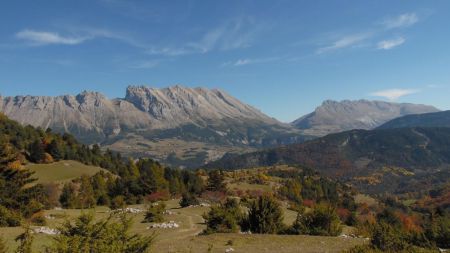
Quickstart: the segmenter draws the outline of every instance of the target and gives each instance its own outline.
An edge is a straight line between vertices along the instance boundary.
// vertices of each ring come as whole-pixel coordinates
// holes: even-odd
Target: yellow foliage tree
[[[47,153],[45,153],[43,161],[43,163],[53,163],[54,161],[53,157],[49,154]]]
[[[10,169],[14,170],[18,170],[22,169],[22,163],[18,160],[11,162],[7,164],[7,168]]]

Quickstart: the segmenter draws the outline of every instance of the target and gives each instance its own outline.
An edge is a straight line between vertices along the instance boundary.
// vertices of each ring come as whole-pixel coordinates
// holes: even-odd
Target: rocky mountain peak
[[[76,95],[76,99],[79,103],[80,104],[92,104],[95,106],[100,106],[102,102],[103,101],[108,100],[104,95],[98,92],[88,91],[84,90],[86,91],[81,92],[80,94]]]
[[[128,87],[125,100],[133,104],[139,109],[148,113],[157,120],[169,120],[173,122],[190,122],[228,118],[255,118],[266,121],[271,119],[254,108],[239,101],[220,90],[203,88],[191,88],[178,85],[165,88],[154,88],[143,86],[132,86]]]
[[[265,115],[261,112],[218,89],[195,88],[177,85],[165,88],[156,88],[145,86],[128,86],[124,98],[109,99],[98,92],[84,91],[77,95],[67,95],[55,97],[27,96],[5,97],[0,98],[0,112],[25,125],[29,124],[45,128],[49,127],[58,132],[69,132],[86,144],[99,143],[112,149],[133,155],[154,157],[162,161],[168,159],[172,164],[182,163],[176,159],[188,159],[193,164],[219,157],[226,152],[240,152],[259,146],[279,145],[300,139],[298,130],[289,125],[281,123]]]
[[[318,136],[354,129],[372,129],[392,119],[409,114],[417,114],[440,111],[433,106],[403,103],[394,103],[382,101],[358,100],[346,100],[340,101],[326,100],[313,112],[295,120],[292,124],[298,128],[304,130],[306,134]]]

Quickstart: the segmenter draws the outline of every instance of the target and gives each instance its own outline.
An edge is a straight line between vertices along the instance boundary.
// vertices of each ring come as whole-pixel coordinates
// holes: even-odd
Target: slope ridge
[[[407,127],[450,127],[450,111],[443,111],[441,112],[430,113],[420,114],[415,114],[397,118],[387,122],[384,124],[378,127],[378,129],[402,128]]]

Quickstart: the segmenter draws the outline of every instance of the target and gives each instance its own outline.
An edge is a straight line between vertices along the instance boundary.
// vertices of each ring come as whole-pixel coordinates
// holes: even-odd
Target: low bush
[[[46,219],[43,211],[40,211],[40,212],[33,214],[30,220],[33,224],[38,226],[42,226],[46,225]]]
[[[121,195],[118,195],[112,199],[110,204],[110,208],[114,210],[117,209],[124,208],[126,206],[125,197]]]
[[[203,217],[206,221],[207,227],[204,232],[205,234],[218,233],[230,233],[239,231],[239,225],[243,219],[243,214],[237,200],[229,198],[225,203],[217,205],[211,207],[211,209],[208,213],[203,215]]]
[[[165,204],[161,202],[161,203],[151,203],[145,214],[144,221],[145,222],[163,222],[164,220],[164,213],[166,206]]]
[[[296,220],[292,226],[288,231],[288,233],[293,234],[322,235],[323,236],[336,236],[340,234],[342,230],[340,220],[335,208],[327,205],[318,205],[310,212],[305,214],[299,213]]]
[[[20,226],[21,220],[21,216],[20,214],[13,211],[8,210],[6,207],[0,205],[0,227],[11,227]]]
[[[243,226],[248,228],[251,232],[255,233],[266,234],[275,234],[285,230],[285,227],[283,223],[283,212],[279,203],[273,196],[263,195],[251,203],[248,214],[248,219],[244,222]]]
[[[186,207],[194,205],[199,205],[200,203],[198,199],[192,194],[188,193],[183,193],[182,197],[179,204],[180,204],[181,207]]]

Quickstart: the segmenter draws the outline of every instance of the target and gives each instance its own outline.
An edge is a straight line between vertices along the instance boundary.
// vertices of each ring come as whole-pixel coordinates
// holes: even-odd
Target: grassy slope
[[[81,176],[83,175],[87,175],[91,176],[102,170],[101,168],[93,166],[89,166],[76,161],[61,161],[50,164],[30,164],[25,167],[35,172],[34,178],[38,178],[37,183],[57,183],[66,182]]]
[[[246,252],[250,253],[263,252],[340,252],[353,246],[365,243],[365,239],[334,237],[304,236],[268,235],[216,234],[203,236],[197,236],[205,227],[201,215],[209,209],[205,207],[185,208],[179,208],[178,204],[178,200],[171,200],[167,202],[167,208],[171,210],[174,214],[165,216],[166,221],[174,221],[181,225],[179,229],[147,229],[149,223],[140,223],[143,219],[143,214],[133,214],[134,218],[134,222],[131,232],[145,235],[149,235],[155,231],[158,235],[156,241],[152,248],[153,252],[195,252],[204,253],[208,252],[208,248],[212,247],[212,252],[225,252],[225,249],[232,247],[237,252]],[[46,214],[55,214],[59,217],[52,220],[48,220],[48,227],[57,227],[67,218],[74,218],[79,215],[82,211],[69,209],[71,210],[52,210],[46,211]],[[13,239],[21,232],[21,228],[0,228],[0,236],[3,236],[8,243],[10,248],[14,248],[16,244]],[[51,243],[51,236],[39,234],[35,238],[34,246],[36,250],[42,249],[43,245],[47,245]],[[88,211],[95,212],[96,218],[103,218],[108,216],[108,208],[103,207],[99,207]],[[290,223],[290,219],[286,217],[285,222]],[[231,240],[233,245],[228,245]],[[137,206],[141,208],[146,208],[143,206]]]
[[[174,221],[181,226],[177,229],[147,229],[149,223],[141,223],[145,214],[131,214],[134,218],[134,223],[130,232],[146,235],[156,232],[158,235],[152,248],[153,252],[184,252],[207,253],[209,247],[213,247],[211,252],[225,252],[225,249],[232,247],[237,252],[246,252],[250,253],[263,252],[340,252],[356,245],[365,243],[365,239],[352,238],[305,236],[226,234],[216,234],[205,236],[198,236],[205,228],[205,223],[201,215],[208,211],[208,207],[180,208],[178,204],[179,200],[171,200],[166,202],[167,208],[175,214],[165,216],[165,221]],[[42,165],[30,164],[28,167],[36,172],[39,182],[63,182],[85,174],[93,174],[102,169],[96,167],[88,166],[72,161],[64,161],[52,164]],[[109,216],[109,207],[98,207],[90,210],[78,210],[70,209],[45,211],[45,215],[53,215],[57,218],[47,220],[47,227],[58,228],[66,219],[73,220],[83,212],[93,212],[98,220]],[[269,185],[265,185],[249,183],[247,179],[241,183],[227,176],[228,189],[255,190],[260,190],[264,192],[272,192],[279,179],[272,177]],[[13,239],[23,231],[19,226],[15,228],[0,228],[0,237],[4,238],[10,249],[15,249],[17,244]],[[34,243],[35,252],[43,251],[43,245],[50,245],[52,241],[52,236],[37,233]],[[297,213],[287,209],[283,203],[285,225],[290,225],[295,220]],[[258,174],[258,170],[253,170],[249,173],[242,174],[248,176]],[[145,210],[144,205],[134,206]],[[227,245],[231,241],[233,245]]]

